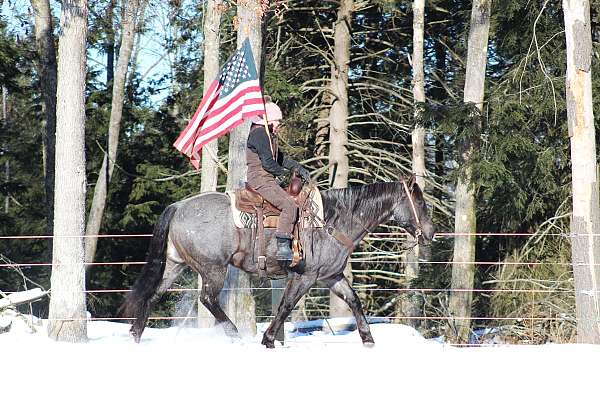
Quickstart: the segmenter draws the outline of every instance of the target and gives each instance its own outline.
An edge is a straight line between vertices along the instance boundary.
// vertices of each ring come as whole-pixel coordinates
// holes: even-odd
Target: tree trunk
[[[330,134],[330,150],[329,154],[330,174],[330,179],[333,188],[346,188],[348,184],[349,163],[347,154],[348,132],[348,75],[350,59],[350,48],[351,34],[350,30],[352,18],[353,0],[341,0],[334,29],[334,64],[331,71],[331,83],[332,103],[329,116]],[[352,312],[344,301],[330,292],[330,317],[337,317],[351,316]],[[348,261],[343,274],[352,282],[351,265]]]
[[[470,323],[474,277],[476,217],[475,212],[475,193],[472,186],[472,170],[469,164],[476,144],[474,139],[466,140],[460,151],[464,172],[459,176],[455,192],[455,227],[454,252],[451,287],[453,290],[450,295],[449,304],[450,319],[447,335],[450,339],[462,343],[468,342],[470,333]],[[485,76],[490,19],[491,0],[474,0],[472,8],[468,45],[466,76],[464,94],[464,102],[473,104],[481,111],[483,107]],[[476,129],[480,129],[481,120],[478,116],[474,116],[473,121]]]
[[[203,26],[204,38],[204,53],[203,57],[204,79],[204,94],[219,72],[220,66],[219,56],[221,13],[220,8],[222,5],[222,0],[208,0],[205,4],[204,27]],[[215,139],[203,146],[202,153],[201,180],[201,192],[212,191],[216,191],[218,178],[218,139]],[[215,322],[213,315],[198,301],[198,327],[213,327]],[[202,278],[198,274],[198,289],[202,287]]]
[[[7,159],[5,162],[5,181],[7,185],[9,184],[10,180],[10,160]],[[9,193],[7,193],[4,200],[4,213],[8,215],[10,203],[10,198]]]
[[[124,90],[127,72],[135,37],[138,19],[143,12],[144,4],[143,0],[130,0],[126,6],[121,43],[114,82],[108,136],[108,155],[105,154],[95,187],[92,203],[86,228],[85,252],[86,264],[94,260],[97,244],[97,236],[99,232],[107,199],[108,185],[112,176],[116,159],[124,99]]]
[[[54,340],[72,342],[82,342],[87,340],[85,287],[84,245],[86,172],[85,157],[85,99],[86,65],[87,0],[64,0],[62,4],[61,25],[58,54],[57,117],[56,163],[54,223],[53,263],[51,278],[51,296],[49,310],[48,336]]]
[[[48,235],[53,231],[54,193],[55,142],[56,122],[56,94],[57,76],[56,53],[54,42],[52,18],[50,9],[49,0],[30,0],[35,14],[35,32],[39,63],[38,70],[44,102],[46,122],[43,139],[43,159],[45,182],[45,195],[47,226]]]
[[[331,93],[329,88],[322,94],[322,103],[318,113],[316,136],[315,142],[316,156],[323,157],[327,156],[327,142],[329,134],[329,122],[331,103]],[[322,165],[325,165],[325,161],[321,161]]]
[[[414,115],[415,125],[412,135],[412,170],[420,187],[424,192],[426,171],[425,158],[425,129],[421,122],[422,106],[425,102],[424,73],[423,63],[424,27],[424,14],[425,0],[413,0],[413,79]],[[402,295],[401,300],[397,304],[400,309],[399,317],[407,317],[405,323],[416,328],[420,325],[421,320],[417,318],[422,315],[422,299],[419,293],[410,291]],[[406,287],[410,289],[413,285],[413,281],[418,278],[420,270],[419,259],[419,247],[417,246],[406,253],[405,272]]]
[[[250,287],[250,280],[248,274],[236,268],[229,268],[225,284],[226,291],[224,293],[223,300],[226,312],[241,332],[256,334],[256,325],[255,304]],[[249,38],[256,65],[257,71],[261,71],[262,47],[262,22],[261,0],[247,0],[238,3],[237,16],[239,22],[237,41],[239,48],[245,39]],[[246,180],[246,159],[245,152],[250,123],[246,122],[241,124],[230,132],[227,189],[232,190],[243,187]]]
[[[104,48],[106,55],[107,66],[106,69],[106,85],[108,94],[112,95],[114,78],[115,39],[114,20],[114,9],[115,9],[117,0],[110,0],[106,12],[105,20],[104,20],[106,32],[106,41]]]
[[[435,162],[434,166],[435,174],[438,178],[442,178],[444,175],[444,139],[443,135],[436,135],[435,140]],[[446,57],[447,51],[443,44],[438,40],[435,44],[436,73],[442,81],[445,80],[446,74]],[[438,83],[436,87],[432,89],[431,98],[437,102],[442,102],[447,96],[441,83]],[[442,200],[443,190],[438,189],[434,191],[434,197]]]
[[[2,126],[5,126],[7,124],[8,110],[7,103],[8,97],[8,93],[7,89],[3,84],[2,89]],[[10,178],[10,163],[8,159],[5,162],[5,183],[9,184]],[[10,198],[8,193],[7,193],[4,200],[4,213],[8,215],[9,208]]]
[[[567,102],[568,126],[571,148],[573,208],[571,223],[571,235],[573,269],[576,294],[577,332],[578,343],[587,343],[600,344],[600,303],[599,299],[600,279],[600,218],[597,172],[595,131],[593,111],[591,66],[592,56],[592,43],[590,25],[590,0],[563,0],[567,54],[566,98]]]

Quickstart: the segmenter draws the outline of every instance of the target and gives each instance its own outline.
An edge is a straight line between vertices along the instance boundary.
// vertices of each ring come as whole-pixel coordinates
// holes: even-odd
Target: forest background
[[[561,1],[499,0],[492,2],[483,111],[476,154],[469,161],[476,198],[477,231],[502,234],[477,236],[471,329],[496,326],[504,340],[533,343],[575,341],[575,298],[569,237],[571,194],[571,166],[565,97],[566,49]],[[471,1],[432,0],[425,3],[424,44],[425,101],[422,113],[416,113],[413,98],[413,18],[411,1],[366,0],[352,2],[348,80],[348,185],[396,179],[413,171],[411,135],[416,124],[425,125],[425,192],[438,233],[454,232],[455,183],[464,171],[458,144],[472,136],[472,109],[463,103]],[[204,80],[203,26],[206,17],[204,1],[169,1],[147,4],[138,24],[126,80],[117,156],[99,233],[148,235],[165,206],[200,192],[201,176],[171,145],[201,100]],[[286,151],[305,165],[323,190],[331,186],[328,170],[331,65],[335,63],[334,28],[342,1],[280,1],[270,4],[263,18],[262,56],[264,91],[280,105],[286,118],[283,133]],[[45,111],[33,11],[25,2],[3,1],[3,11],[11,6],[10,19],[5,14],[0,21],[0,83],[2,87],[2,124],[0,128],[1,201],[0,232],[1,236],[46,235],[49,231],[45,161]],[[397,230],[387,225],[376,235],[370,236],[352,256],[350,272],[367,314],[413,325],[429,338],[452,330],[449,307],[454,236],[441,234],[422,258],[416,277],[406,273],[410,260],[399,251],[403,241],[384,235]],[[89,212],[108,144],[117,58],[127,17],[121,0],[104,0],[89,3],[86,96],[86,144],[87,203]],[[114,318],[124,294],[94,291],[129,289],[145,256],[148,238],[100,238],[86,273],[87,308],[95,318]],[[51,240],[0,239],[0,291],[11,292],[38,285],[48,290],[50,284],[50,267],[30,264],[51,264]],[[220,63],[236,49],[236,4],[225,2],[220,4]],[[294,313],[294,319],[329,317],[331,313],[327,291],[316,287]],[[593,94],[600,94],[600,0],[591,0]],[[157,317],[183,315],[195,304],[195,291],[173,292],[156,313]],[[257,321],[268,320],[271,311],[269,283],[252,279]],[[152,38],[162,69],[152,75],[142,38]],[[221,171],[227,171],[229,136],[218,142]],[[196,276],[189,271],[178,283],[179,288],[195,288]],[[35,303],[35,314],[47,316],[48,302]],[[216,190],[225,189],[227,175],[219,172]],[[58,26],[58,6],[53,3],[54,27]],[[599,101],[594,101],[594,113],[598,127]]]

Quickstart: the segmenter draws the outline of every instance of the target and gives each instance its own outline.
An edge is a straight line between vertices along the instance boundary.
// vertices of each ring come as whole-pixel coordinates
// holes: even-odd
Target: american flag
[[[251,116],[265,114],[265,108],[261,89],[249,39],[246,39],[242,45],[228,60],[222,68],[217,79],[211,83],[193,117],[174,143],[174,147],[190,158],[191,162],[197,170],[200,163],[200,150],[204,144],[226,133],[243,122],[243,120]]]

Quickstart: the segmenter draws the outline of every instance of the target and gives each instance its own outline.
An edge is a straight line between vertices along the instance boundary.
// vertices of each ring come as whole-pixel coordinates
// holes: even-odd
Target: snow
[[[8,307],[12,305],[28,302],[44,297],[48,293],[39,288],[35,288],[27,291],[12,293],[7,296],[0,298],[0,308]]]
[[[356,331],[331,333],[315,330],[319,325],[335,327],[351,325],[338,320],[324,325],[322,321],[305,324],[300,328],[287,324],[286,344],[269,351],[260,344],[261,335],[234,340],[225,337],[220,329],[171,328],[157,329],[147,328],[140,344],[135,344],[128,334],[129,324],[90,320],[88,327],[89,342],[78,344],[58,343],[46,338],[45,321],[35,321],[37,333],[33,333],[22,319],[14,318],[11,331],[0,335],[1,366],[0,397],[8,399],[33,399],[187,399],[423,399],[598,399],[598,390],[591,385],[597,378],[600,347],[592,345],[558,344],[536,346],[516,345],[470,348],[459,348],[423,338],[418,332],[408,326],[384,323],[370,325],[377,345],[372,348],[363,347]],[[266,329],[262,323],[258,330]]]

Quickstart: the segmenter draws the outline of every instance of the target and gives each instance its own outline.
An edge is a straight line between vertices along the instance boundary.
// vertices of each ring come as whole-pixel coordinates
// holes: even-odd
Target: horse
[[[262,344],[273,349],[276,334],[296,304],[316,282],[322,282],[336,295],[347,303],[353,314],[364,346],[373,346],[374,342],[359,299],[343,273],[347,260],[354,249],[368,233],[384,222],[392,220],[412,236],[415,244],[428,245],[435,233],[422,192],[413,175],[407,180],[403,179],[322,191],[324,228],[302,229],[300,236],[304,253],[304,265],[287,270],[289,278],[276,315],[263,335]],[[184,268],[190,267],[202,277],[200,300],[230,337],[240,337],[237,328],[219,305],[218,296],[223,288],[228,266],[233,266],[251,274],[258,274],[258,267],[253,260],[254,238],[250,229],[236,228],[233,221],[230,199],[226,193],[204,192],[166,207],[155,225],[145,264],[120,309],[120,315],[134,318],[130,331],[135,341],[139,343],[151,309],[167,290]],[[276,248],[273,229],[264,229],[267,243],[267,266],[278,263],[275,259]]]

